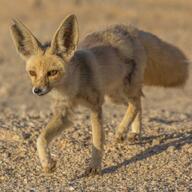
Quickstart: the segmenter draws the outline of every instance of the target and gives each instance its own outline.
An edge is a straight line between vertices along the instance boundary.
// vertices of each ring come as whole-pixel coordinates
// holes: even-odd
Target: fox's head
[[[79,34],[78,31],[78,26],[76,17],[73,15],[69,15],[71,16],[66,17],[57,30],[49,46],[42,45],[40,42],[22,22],[18,20],[14,20],[10,28],[13,40],[16,48],[18,52],[25,61],[26,63],[26,70],[28,74],[31,79],[33,88],[32,87],[32,92],[40,96],[45,94],[49,92],[53,88],[59,85],[62,81],[65,76],[65,70],[68,63],[70,59],[73,55],[77,47]]]

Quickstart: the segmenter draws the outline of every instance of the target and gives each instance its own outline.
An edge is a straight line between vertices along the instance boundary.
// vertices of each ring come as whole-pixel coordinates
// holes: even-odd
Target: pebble
[[[169,146],[167,149],[168,152],[173,153],[175,151],[175,147],[173,146]]]
[[[152,144],[153,146],[158,145],[160,145],[161,141],[160,139],[153,139]]]
[[[76,189],[72,186],[68,187],[69,191],[74,191]]]
[[[31,133],[23,132],[22,131],[22,136],[24,140],[29,139],[31,137]]]

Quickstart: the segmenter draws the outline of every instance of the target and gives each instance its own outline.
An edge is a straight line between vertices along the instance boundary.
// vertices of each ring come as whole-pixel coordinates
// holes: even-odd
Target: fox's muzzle
[[[33,87],[32,89],[32,93],[36,95],[41,96],[47,94],[51,89],[47,87]]]

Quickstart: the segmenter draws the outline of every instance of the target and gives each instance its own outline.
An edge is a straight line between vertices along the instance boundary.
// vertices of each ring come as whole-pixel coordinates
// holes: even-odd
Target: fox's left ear
[[[65,57],[70,57],[76,49],[78,44],[79,37],[79,33],[77,19],[75,15],[71,15],[66,17],[57,30],[55,34],[51,43],[51,52],[54,54],[61,55]]]

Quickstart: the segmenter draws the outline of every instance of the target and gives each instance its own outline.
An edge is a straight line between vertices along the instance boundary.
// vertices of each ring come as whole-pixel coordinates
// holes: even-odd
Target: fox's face
[[[65,65],[68,65],[62,61],[62,59],[54,55],[38,55],[36,56],[32,56],[27,62],[26,66],[26,70],[31,80],[32,84],[32,92],[40,96],[45,94],[49,92],[52,88],[56,87],[61,84],[65,74]]]
[[[57,30],[51,42],[50,46],[43,46],[31,32],[19,20],[15,20],[13,25],[11,27],[11,31],[14,42],[17,50],[22,57],[26,62],[26,70],[31,80],[32,84],[32,92],[37,95],[40,96],[44,95],[50,91],[58,86],[62,84],[62,81],[65,77],[65,70],[68,64],[70,59],[73,55],[78,43],[78,29],[76,17],[73,14],[65,19]]]

